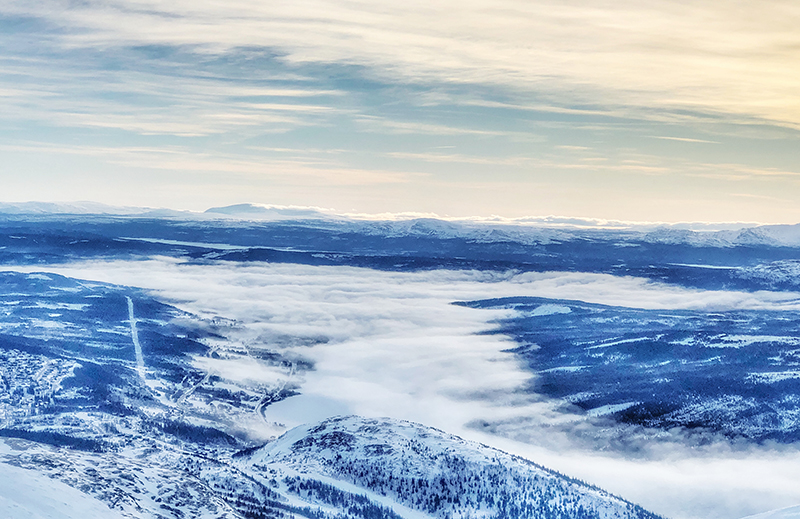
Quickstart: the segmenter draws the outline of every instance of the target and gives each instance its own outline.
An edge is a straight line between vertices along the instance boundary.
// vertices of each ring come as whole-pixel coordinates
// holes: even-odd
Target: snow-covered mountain
[[[0,202],[0,214],[17,215],[104,215],[127,216],[165,217],[176,217],[189,214],[188,212],[161,208],[153,208],[130,206],[115,206],[88,201],[80,202],[26,202],[14,203]]]
[[[20,492],[0,491],[0,509],[14,519],[46,514],[59,519],[73,518],[72,510],[94,519],[108,506],[108,517],[149,518],[301,518],[316,519],[516,518],[529,517],[617,519],[653,519],[653,515],[621,499],[521,459],[415,424],[393,420],[333,419],[293,430],[263,447],[262,443],[276,429],[262,414],[264,408],[293,393],[284,373],[303,371],[302,361],[267,345],[227,343],[222,333],[236,323],[200,320],[129,287],[82,281],[52,274],[0,273],[0,481],[12,477]],[[49,498],[33,503],[31,496],[41,489]],[[246,365],[251,377],[234,377]]]
[[[442,307],[499,316],[477,334],[500,334],[509,341],[502,354],[514,360],[515,394],[490,394],[526,403],[541,398],[553,403],[554,422],[541,421],[535,416],[480,416],[480,431],[525,441],[546,430],[583,448],[603,448],[623,456],[652,440],[714,442],[736,441],[753,448],[771,440],[790,450],[800,437],[798,332],[795,293],[800,287],[796,225],[717,230],[648,226],[585,226],[560,222],[455,221],[430,218],[367,219],[333,214],[318,209],[240,206],[204,213],[162,214],[91,206],[33,206],[0,207],[0,264],[29,273],[0,273],[0,470],[65,501],[76,488],[86,496],[86,518],[100,502],[122,517],[205,517],[410,518],[549,517],[645,518],[652,515],[616,497],[520,459],[417,424],[352,417],[303,426],[264,447],[263,443],[286,429],[268,414],[308,387],[320,360],[337,358],[355,320],[344,322],[328,313],[333,304],[352,304],[351,279],[368,273],[381,279],[469,275],[476,280],[468,300],[442,299]],[[294,287],[287,282],[287,294],[251,310],[256,322],[237,321],[237,310],[250,317],[251,300],[205,313],[210,297],[226,297],[227,289],[209,295],[204,281],[224,279],[234,287],[313,272],[314,283],[334,289],[314,291],[318,299],[294,301]],[[601,291],[620,288],[626,295],[609,306],[573,296],[484,296],[483,284],[506,283],[517,291],[533,279],[562,290],[548,280],[573,275]],[[161,298],[139,288],[133,274],[113,285],[51,274],[60,267],[101,274],[105,267],[141,273],[155,264],[214,270],[173,281],[170,268],[156,276]],[[719,304],[671,309],[668,303],[643,310],[635,304],[650,285],[663,296],[712,293]],[[21,493],[0,493],[0,518],[6,509],[35,514]],[[376,328],[389,330],[406,316],[389,305]],[[276,308],[288,301],[297,312],[273,330]],[[181,311],[166,302],[174,290],[191,300],[195,308]],[[53,517],[72,517],[56,502]],[[375,283],[370,294],[398,288]],[[436,315],[414,325],[437,327]],[[725,308],[728,293],[740,306]],[[326,323],[307,326],[305,315]]]
[[[303,221],[308,225],[327,223],[334,223],[351,231],[393,238],[407,236],[435,237],[439,239],[467,239],[485,243],[514,242],[525,244],[546,243],[576,239],[620,240],[624,242],[641,242],[704,247],[770,246],[800,247],[800,225],[766,225],[725,223],[717,224],[696,223],[666,224],[627,222],[602,222],[589,219],[548,217],[511,219],[495,218],[438,218],[434,216],[399,215],[354,215],[338,213],[332,210],[314,207],[281,206],[254,204],[238,204],[208,209],[203,215],[255,221]]]
[[[74,213],[43,213],[38,206],[29,212],[0,212],[0,264],[23,264],[105,258],[144,258],[155,255],[208,260],[359,266],[383,270],[466,269],[488,271],[574,271],[638,277],[700,288],[757,290],[762,289],[798,289],[800,280],[794,273],[800,241],[799,226],[766,226],[736,230],[690,230],[677,225],[670,227],[637,226],[605,228],[443,220],[430,218],[382,220],[359,219],[329,213],[317,208],[261,207],[246,205],[205,213],[177,213],[165,216],[152,212],[124,214],[111,208],[101,214],[77,214],[84,209],[57,207]],[[234,215],[254,213],[268,218],[244,219]]]
[[[441,218],[434,215],[421,215],[411,213],[376,215],[341,213],[321,207],[287,206],[246,203],[210,208],[203,212],[182,211],[160,208],[118,207],[92,202],[26,202],[22,203],[0,203],[0,215],[69,216],[82,215],[123,216],[149,218],[168,218],[180,221],[212,222],[217,220],[228,225],[243,225],[297,222],[307,227],[332,228],[344,232],[396,238],[408,236],[446,239],[465,239],[481,243],[495,243],[512,242],[526,245],[585,239],[627,243],[645,243],[725,248],[751,246],[800,247],[800,225],[761,225],[749,223],[686,223],[610,222],[585,218],[543,217],[506,218],[490,217]]]
[[[299,220],[332,219],[336,218],[335,212],[327,209],[315,207],[285,206],[244,203],[227,206],[209,208],[202,214],[213,217],[220,217],[243,220],[267,221],[284,220]]]
[[[0,440],[0,508],[9,519],[52,517],[57,519],[152,518],[197,518],[416,519],[450,518],[657,519],[653,514],[608,493],[516,457],[416,424],[387,419],[368,419],[350,416],[299,427],[263,447],[244,451],[171,439],[155,443],[128,430],[114,432],[127,438],[125,448],[100,453],[77,449],[56,449],[30,440]],[[95,415],[97,423],[113,424],[113,418]]]
[[[298,427],[275,441],[245,457],[239,464],[253,472],[267,474],[276,469],[291,475],[286,480],[291,490],[309,498],[320,499],[325,495],[325,486],[350,489],[354,486],[384,498],[378,501],[394,508],[394,503],[439,519],[486,518],[527,518],[580,519],[584,518],[655,519],[655,515],[599,489],[546,469],[528,461],[418,424],[390,419],[366,419],[358,417],[341,417],[326,420],[318,424]]]

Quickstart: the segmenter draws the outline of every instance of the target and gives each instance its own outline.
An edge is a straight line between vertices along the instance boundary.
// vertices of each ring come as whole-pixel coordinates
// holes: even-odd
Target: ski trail
[[[129,320],[131,332],[131,336],[135,349],[137,368],[139,375],[144,382],[145,379],[145,368],[141,345],[139,340],[134,313],[134,308],[132,299],[128,296],[126,296],[128,307]]]

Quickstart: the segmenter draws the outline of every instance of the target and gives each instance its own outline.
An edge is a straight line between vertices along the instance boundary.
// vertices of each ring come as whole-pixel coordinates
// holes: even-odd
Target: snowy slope
[[[656,516],[606,492],[544,468],[521,458],[417,424],[393,419],[369,419],[351,416],[332,418],[318,424],[298,427],[249,456],[241,465],[254,473],[265,472],[275,467],[285,467],[306,478],[324,477],[358,486],[387,497],[404,506],[441,518],[515,518],[546,517],[556,519],[596,518],[601,519],[652,519]],[[294,486],[314,490],[314,483],[294,482]]]
[[[0,517],[8,519],[123,519],[119,512],[112,510],[104,503],[72,487],[34,471],[20,468],[0,462]]]
[[[800,505],[794,506],[766,512],[746,517],[741,519],[800,519]]]

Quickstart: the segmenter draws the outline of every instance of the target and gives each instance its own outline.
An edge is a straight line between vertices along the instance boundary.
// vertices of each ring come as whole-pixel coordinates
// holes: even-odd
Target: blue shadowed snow
[[[766,310],[714,312],[679,310],[644,310],[601,305],[575,301],[520,297],[460,303],[473,308],[514,308],[518,316],[501,323],[495,332],[511,335],[520,344],[514,350],[537,375],[531,390],[568,401],[593,416],[611,416],[618,421],[662,428],[676,427],[705,428],[732,436],[758,440],[771,439],[787,442],[800,440],[800,319],[795,312]]]

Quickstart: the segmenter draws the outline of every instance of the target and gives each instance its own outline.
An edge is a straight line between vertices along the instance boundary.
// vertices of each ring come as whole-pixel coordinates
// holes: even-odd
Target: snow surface
[[[539,306],[532,311],[529,315],[534,316],[542,316],[558,314],[566,314],[571,312],[571,310],[568,306],[552,304],[545,304]]]
[[[623,411],[631,407],[639,404],[640,402],[636,401],[632,401],[619,404],[610,404],[594,408],[587,411],[588,416],[598,417],[613,414],[618,412]]]
[[[262,222],[302,221],[308,224],[350,226],[352,231],[390,236],[433,236],[443,239],[459,237],[486,243],[509,242],[530,243],[549,243],[587,236],[609,240],[622,247],[629,246],[631,241],[697,246],[726,247],[741,245],[761,245],[791,247],[800,247],[800,225],[763,225],[740,222],[685,222],[673,223],[612,221],[595,219],[552,216],[529,216],[517,218],[491,217],[440,217],[434,214],[406,213],[367,214],[341,213],[331,209],[316,207],[270,205],[250,203],[211,208],[203,212],[179,211],[168,209],[111,206],[90,202],[57,203],[43,202],[0,203],[0,214],[21,215],[82,215],[154,217],[196,221],[231,220]]]
[[[380,494],[403,506],[397,507],[390,501],[382,500],[402,516],[409,506],[438,518],[487,518],[517,516],[565,518],[580,516],[601,519],[658,519],[653,515],[603,491],[544,468],[519,457],[415,423],[387,418],[373,419],[350,416],[331,418],[317,424],[299,426],[255,452],[240,466],[254,473],[284,466],[299,474],[329,483],[333,481],[352,484]]]
[[[145,375],[146,373],[141,344],[138,335],[136,320],[134,312],[134,305],[132,299],[128,296],[126,296],[130,329],[131,337],[135,350],[137,367],[137,371],[142,380],[145,380]]]
[[[433,287],[429,278],[408,300],[409,304],[397,302],[407,297],[397,292],[395,284],[407,285],[408,276],[401,279],[401,275],[379,277],[375,272],[349,270],[342,268],[320,269],[323,288],[311,290],[304,286],[309,273],[304,270],[301,276],[294,272],[296,267],[284,267],[281,272],[284,281],[274,282],[247,293],[241,306],[231,304],[230,293],[220,289],[222,284],[250,289],[258,283],[258,275],[246,278],[253,269],[237,268],[227,265],[220,269],[228,273],[236,270],[238,274],[225,279],[223,284],[206,283],[203,275],[213,268],[205,264],[197,267],[197,274],[188,284],[202,296],[176,297],[180,300],[191,301],[195,309],[208,312],[210,322],[217,322],[216,313],[232,321],[244,316],[243,323],[238,323],[235,330],[222,329],[223,335],[241,337],[241,355],[249,354],[253,346],[265,350],[262,342],[281,349],[282,355],[288,349],[315,357],[315,371],[308,374],[307,382],[301,378],[307,374],[294,375],[307,393],[301,397],[294,397],[269,407],[276,409],[282,406],[290,412],[292,406],[306,408],[307,403],[317,397],[317,409],[325,412],[326,401],[319,399],[323,396],[342,405],[354,402],[365,408],[366,404],[383,407],[396,415],[407,417],[412,412],[419,414],[413,418],[429,423],[434,423],[448,430],[465,433],[455,427],[468,422],[453,411],[468,408],[468,399],[487,394],[492,398],[493,409],[470,409],[481,418],[492,418],[498,416],[498,407],[512,407],[517,402],[505,402],[489,392],[472,391],[474,387],[455,386],[452,381],[465,381],[479,389],[494,386],[504,389],[514,384],[503,385],[489,379],[487,373],[494,377],[498,373],[497,362],[484,362],[501,357],[472,354],[477,348],[471,348],[474,337],[463,338],[475,331],[477,320],[482,327],[486,319],[477,317],[459,322],[460,326],[450,326],[457,313],[466,313],[465,309],[447,307],[452,313],[438,312],[438,305],[424,305],[426,291],[436,295],[437,302],[463,299],[452,294],[461,293],[451,287],[441,288],[442,282]],[[715,308],[740,305],[744,308],[768,304],[775,305],[777,298],[790,297],[786,294],[752,292],[744,295],[732,292],[691,291],[663,285],[650,284],[631,278],[613,278],[596,275],[572,274],[569,283],[560,283],[554,278],[565,277],[560,274],[524,274],[510,279],[508,283],[526,282],[513,290],[506,287],[501,290],[484,281],[480,291],[481,299],[493,294],[510,295],[521,293],[529,295],[541,289],[560,300],[580,285],[580,293],[575,297],[587,300],[612,299],[619,304],[634,305],[640,302],[647,307],[671,307],[675,306],[702,307],[709,305]],[[534,227],[535,222],[529,222],[532,227],[509,228],[508,222],[457,222],[415,218],[410,220],[385,222],[357,222],[353,219],[342,223],[338,229],[360,229],[365,234],[372,233],[379,236],[431,236],[441,238],[456,237],[485,242],[498,242],[518,240],[528,243],[538,240],[558,240],[590,235],[570,231],[548,228],[546,232]],[[205,384],[208,389],[223,390],[229,395],[241,390],[241,400],[258,397],[254,402],[267,401],[267,397],[285,387],[285,379],[293,376],[293,370],[271,372],[254,362],[252,367],[259,370],[260,378],[242,374],[241,365],[235,358],[209,357],[207,363],[197,360],[190,366],[204,371],[195,378],[186,379],[186,384],[177,395],[183,410],[189,402],[206,416],[234,415],[226,409],[218,415],[212,415],[220,401],[192,399],[192,393],[198,385]],[[650,238],[677,239],[676,243],[711,244],[722,247],[737,243],[754,243],[758,241],[771,244],[780,243],[766,231],[760,232],[694,233],[688,230],[680,233],[654,233]],[[53,328],[54,321],[79,322],[65,311],[63,319],[47,320],[44,316],[57,317],[41,311],[38,318],[23,322],[9,318],[5,323],[22,324],[31,327],[27,330],[8,329],[11,333],[49,340],[53,338],[79,337],[83,330],[72,327],[60,330]],[[124,343],[121,351],[131,354],[130,339],[121,342],[118,324],[125,322],[121,312],[116,323],[105,323],[88,340],[81,339],[82,343],[91,346],[93,356],[102,353],[96,345],[99,331],[106,330],[108,335],[116,335],[112,342]],[[623,246],[626,240],[640,240],[644,229],[627,229],[623,237],[619,229],[592,230],[592,237],[598,239],[613,239],[612,244]],[[166,276],[149,285],[174,299],[179,276]],[[796,263],[773,264],[764,273],[770,276],[785,275],[792,278]],[[419,391],[404,400],[395,395],[405,396],[408,388],[420,389],[420,382],[429,383],[431,396],[448,396],[437,399],[420,397]],[[549,310],[560,305],[544,305],[545,309],[533,309],[534,315],[550,315],[536,320],[538,325],[562,318]],[[201,234],[192,234],[193,242],[172,240],[151,241],[176,245],[209,246]],[[585,344],[608,348],[613,346],[618,339],[616,332]],[[451,373],[464,373],[465,362],[481,368],[477,376],[446,377]],[[739,347],[744,345],[748,337],[757,337],[743,332],[735,341],[717,340],[720,345]],[[370,386],[365,384],[346,386],[338,382],[349,376],[353,380],[381,382]],[[145,280],[159,272],[148,272],[144,276],[136,274],[129,283],[145,287]],[[220,375],[232,380],[210,384],[208,377],[202,378],[202,373]],[[17,356],[14,361],[26,370],[36,359],[28,361],[27,357]],[[785,502],[774,502],[766,507],[746,508],[747,512],[794,503],[795,499]],[[143,318],[140,324],[146,354],[148,350],[146,330],[147,318]],[[617,486],[616,491],[628,497],[636,495],[637,500],[643,500],[641,490],[637,495]],[[630,340],[622,327],[617,344],[626,344]],[[148,357],[148,376],[155,372],[157,364]],[[696,267],[709,267],[706,260],[694,260],[688,255],[685,261],[698,261]],[[58,364],[52,369],[56,376],[70,366]],[[730,407],[722,401],[717,408],[724,410],[737,408],[734,401]],[[582,366],[575,365],[556,368],[562,371],[577,370]],[[223,236],[217,246],[237,242],[234,238],[227,240]],[[26,403],[35,399],[26,393],[18,402]],[[714,354],[726,355],[737,350],[715,350]],[[397,385],[380,394],[375,388],[388,387],[393,383]],[[432,331],[438,339],[435,344],[427,343]],[[597,478],[591,480],[605,484],[613,478]],[[669,495],[661,486],[651,485],[659,490],[659,495]],[[471,347],[467,352],[472,355],[472,360],[467,361],[464,345]],[[372,367],[390,366],[392,371],[381,371]],[[141,309],[141,316],[146,316],[145,305],[139,307],[137,297],[137,310]],[[631,398],[627,397],[611,400],[611,405]],[[363,298],[366,293],[380,294],[380,297]],[[151,264],[140,263],[142,269],[151,270]],[[779,368],[770,368],[766,375],[772,376]],[[582,474],[571,466],[567,471],[572,474]],[[741,512],[725,515],[725,519],[746,513]],[[354,277],[366,282],[359,286],[353,281]],[[514,366],[504,363],[507,375]],[[449,345],[458,345],[459,349],[443,350]],[[507,376],[495,378],[504,382],[512,380]],[[599,358],[606,350],[593,350]],[[721,275],[709,270],[698,274]],[[346,316],[341,309],[344,305],[349,305]],[[425,413],[440,422],[428,421]],[[15,383],[25,377],[8,378]],[[421,359],[416,365],[406,359]],[[31,279],[48,279],[34,274]],[[251,413],[254,420],[261,419],[256,413]],[[333,340],[316,342],[318,337]],[[346,412],[362,412],[357,407]],[[740,350],[745,354],[756,347]],[[166,394],[169,386],[165,384],[162,393]],[[314,380],[326,382],[312,386]],[[515,405],[513,412],[518,412],[521,406]],[[573,306],[573,312],[578,313],[580,308]],[[45,391],[49,393],[48,386],[40,385]],[[259,403],[257,410],[261,411],[265,408]],[[461,401],[448,397],[455,394]],[[479,336],[480,341],[489,340],[484,336]],[[205,297],[209,302],[196,302]],[[414,408],[404,405],[412,401]],[[441,351],[446,355],[432,356]],[[193,421],[204,425],[213,423]],[[423,412],[416,409],[428,406]],[[738,490],[727,490],[732,495]],[[714,497],[720,502],[726,498]],[[333,284],[329,278],[339,280]],[[415,347],[405,351],[403,347]],[[713,412],[714,406],[706,406]],[[637,476],[625,476],[632,480]],[[375,356],[376,351],[384,357]],[[145,250],[156,250],[154,246]],[[39,270],[43,266],[33,266]],[[385,358],[394,362],[384,362]],[[531,429],[526,423],[522,426]],[[152,236],[161,236],[153,232]],[[612,353],[606,353],[609,359]]]
[[[0,462],[0,517],[7,519],[123,519],[123,515],[109,508],[102,502],[66,484],[33,471],[20,468]]]
[[[247,248],[240,245],[235,245],[219,243],[201,242],[185,241],[164,239],[137,237],[119,237],[120,240],[138,241],[150,243],[181,246],[212,249],[229,251],[242,250]]]
[[[800,519],[800,505],[794,506],[770,511],[749,516],[741,519]]]

